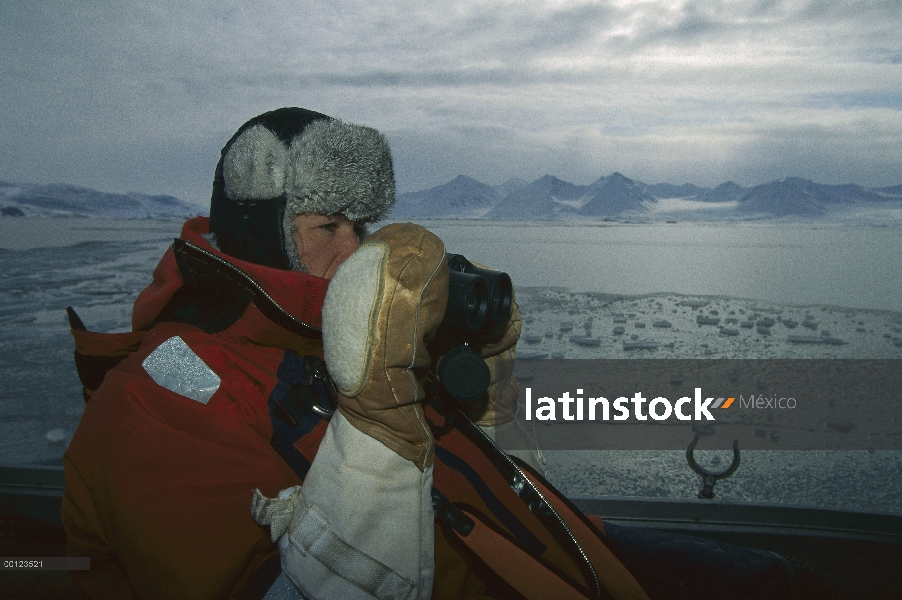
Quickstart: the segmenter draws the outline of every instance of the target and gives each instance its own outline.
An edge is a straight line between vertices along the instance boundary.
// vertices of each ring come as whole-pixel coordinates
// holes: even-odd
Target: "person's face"
[[[294,238],[299,260],[310,274],[331,280],[340,265],[359,247],[359,237],[363,230],[361,226],[340,215],[302,214],[294,218],[295,229]]]

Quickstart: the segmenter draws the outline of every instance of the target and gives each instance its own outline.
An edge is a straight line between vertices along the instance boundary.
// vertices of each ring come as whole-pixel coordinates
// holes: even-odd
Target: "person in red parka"
[[[384,137],[374,129],[346,123],[312,111],[289,108],[266,113],[244,124],[224,148],[215,176],[210,218],[191,218],[153,273],[153,282],[139,295],[133,310],[133,333],[108,335],[74,331],[83,364],[112,355],[121,360],[92,394],[64,459],[66,486],[62,512],[70,555],[91,557],[91,570],[71,574],[91,597],[204,598],[239,597],[254,584],[267,560],[278,568],[278,552],[266,532],[249,515],[254,488],[270,494],[301,483],[328,422],[318,417],[301,419],[306,447],[279,449],[272,414],[282,414],[307,356],[322,356],[321,311],[329,277],[358,246],[367,224],[384,219],[395,200],[391,155]]]
[[[350,517],[330,540],[379,564],[396,562],[398,589],[413,597],[473,595],[489,587],[457,549],[448,544],[433,521],[433,438],[425,419],[400,454],[393,454],[405,428],[395,419],[380,427],[379,408],[362,407],[346,419],[323,363],[322,309],[330,279],[358,248],[367,224],[385,219],[394,202],[393,168],[388,144],[379,132],[296,107],[262,114],[244,124],[223,149],[214,180],[210,218],[191,218],[155,270],[152,283],[139,295],[133,310],[133,332],[118,334],[92,333],[74,325],[76,359],[88,402],[64,460],[66,483],[62,512],[69,555],[91,557],[91,570],[70,574],[92,598],[252,598],[266,594],[284,563],[269,526],[273,515],[260,507],[261,498],[300,488],[321,507],[344,507],[348,515],[367,513],[364,530],[349,533]],[[442,242],[421,228],[407,224],[382,240],[403,254],[420,241],[430,247],[429,258],[440,275],[427,316],[432,323],[442,320],[447,293],[447,269]],[[303,572],[289,571],[309,598],[350,597],[349,585],[367,595],[359,580],[347,580],[344,568],[313,563]],[[509,371],[493,368],[488,401],[471,418],[482,427],[504,426],[515,414],[517,389]],[[513,501],[524,506],[503,512],[509,527],[513,513],[532,527],[541,527],[494,467],[484,460],[491,472],[478,475],[482,494],[496,510]],[[497,341],[480,349],[485,357],[512,357],[520,326],[517,308]],[[421,352],[405,418],[425,418],[421,385],[429,355]],[[435,484],[451,496],[473,487],[437,461],[448,474]],[[361,482],[374,473],[403,487],[377,489],[348,500],[349,491],[366,489]],[[471,443],[459,441],[442,455],[451,464],[458,455],[483,456]],[[575,547],[551,557],[580,578],[585,575],[572,564]],[[289,596],[299,592],[284,576],[280,580]],[[358,279],[345,277],[345,291],[355,292]],[[355,477],[342,476],[363,464],[367,468]],[[392,502],[401,520],[381,509]],[[404,348],[403,340],[380,349]],[[391,389],[374,395],[392,399]],[[441,583],[433,586],[438,563]],[[336,311],[339,329],[345,313]],[[540,469],[539,459],[526,457]]]
[[[89,333],[71,312],[77,366],[85,388],[86,408],[64,458],[66,485],[61,512],[70,556],[90,557],[90,569],[70,574],[90,598],[290,598],[325,599],[588,598],[643,599],[647,581],[668,598],[725,573],[724,590],[741,590],[731,570],[736,563],[757,564],[745,579],[760,597],[777,597],[783,576],[773,557],[739,549],[723,568],[695,559],[699,556],[727,557],[723,547],[680,550],[670,537],[665,543],[619,528],[586,517],[543,478],[541,456],[525,450],[519,458],[501,451],[491,438],[498,427],[515,427],[518,391],[511,364],[521,325],[515,301],[507,321],[469,349],[487,362],[490,383],[483,397],[465,405],[452,403],[433,375],[444,344],[441,327],[449,295],[449,263],[442,240],[417,224],[390,224],[366,238],[366,225],[384,220],[394,203],[394,176],[388,143],[378,131],[301,108],[282,108],[251,119],[224,146],[214,179],[210,216],[188,220],[134,304],[132,332],[116,334]],[[671,560],[674,556],[698,565],[697,572]],[[678,548],[666,556],[653,549]]]

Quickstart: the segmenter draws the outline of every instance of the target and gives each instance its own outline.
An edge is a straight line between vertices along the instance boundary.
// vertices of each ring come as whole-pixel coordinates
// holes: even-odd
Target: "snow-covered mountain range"
[[[199,207],[174,197],[162,195],[148,195],[136,193],[120,194],[102,192],[83,187],[61,184],[17,184],[0,182],[0,217],[66,217],[144,219],[182,219],[191,217],[204,212]]]
[[[681,185],[661,183],[651,185],[630,179],[619,173],[613,173],[587,185],[576,185],[548,174],[532,182],[512,181],[494,187],[462,175],[445,184],[426,190],[398,195],[392,218],[479,218],[505,220],[628,220],[642,221],[685,220],[754,220],[786,217],[850,219],[853,214],[883,212],[902,215],[902,186],[873,189],[852,185],[825,185],[794,177],[748,188],[729,181],[711,189],[686,183]]]
[[[425,190],[398,195],[391,219],[416,219],[573,220],[610,220],[644,222],[679,221],[742,221],[775,219],[816,219],[849,222],[902,223],[902,185],[882,188],[865,188],[855,185],[826,185],[794,177],[750,187],[727,182],[710,189],[690,184],[675,185],[667,183],[647,184],[614,172],[587,185],[577,185],[548,174],[532,182],[513,179],[499,186],[492,186],[461,174],[448,183]],[[171,196],[133,193],[116,194],[65,184],[17,184],[0,182],[0,217],[73,217],[139,219],[182,219],[206,213],[206,209]]]

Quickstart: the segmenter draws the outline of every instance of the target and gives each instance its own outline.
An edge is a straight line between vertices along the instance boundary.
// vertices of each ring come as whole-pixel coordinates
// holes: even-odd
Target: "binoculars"
[[[463,256],[458,254],[448,254],[449,272],[449,300],[443,323],[473,339],[489,339],[500,333],[499,329],[505,327],[510,317],[512,300],[512,284],[508,274],[475,266]]]
[[[472,401],[484,394],[490,382],[490,372],[484,360],[470,347],[498,339],[504,332],[510,318],[512,303],[512,284],[508,274],[475,266],[463,256],[458,254],[449,254],[449,298],[446,312],[442,323],[456,340],[457,345],[441,357],[435,372],[445,389],[451,396],[460,401]]]

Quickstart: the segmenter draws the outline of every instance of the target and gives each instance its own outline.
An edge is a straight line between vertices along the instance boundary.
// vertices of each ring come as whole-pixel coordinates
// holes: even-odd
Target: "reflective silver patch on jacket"
[[[220,386],[220,379],[191,349],[179,336],[174,336],[161,344],[143,361],[142,366],[158,385],[166,389],[201,403],[206,404]]]

